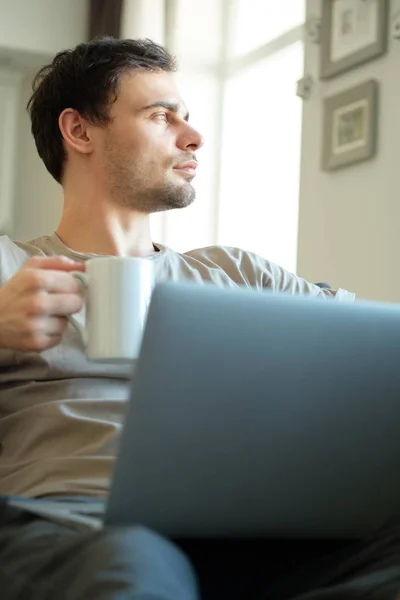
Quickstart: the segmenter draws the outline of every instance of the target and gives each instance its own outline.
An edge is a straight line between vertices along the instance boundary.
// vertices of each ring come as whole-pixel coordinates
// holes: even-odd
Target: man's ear
[[[77,152],[83,154],[90,154],[93,150],[93,145],[87,121],[75,110],[70,108],[67,108],[60,114],[58,123],[61,133],[66,144]]]

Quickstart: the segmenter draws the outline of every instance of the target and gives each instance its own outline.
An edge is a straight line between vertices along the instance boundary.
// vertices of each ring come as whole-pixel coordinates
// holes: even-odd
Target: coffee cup
[[[84,309],[69,319],[81,333],[88,360],[114,362],[128,362],[139,357],[141,343],[154,284],[154,263],[150,259],[127,257],[97,257],[86,261],[86,272],[72,272],[79,283],[84,302]]]

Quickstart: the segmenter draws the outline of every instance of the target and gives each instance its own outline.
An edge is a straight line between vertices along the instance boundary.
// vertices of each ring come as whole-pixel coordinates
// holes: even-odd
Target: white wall
[[[37,153],[34,141],[30,131],[30,121],[26,106],[31,90],[31,76],[27,75],[22,85],[19,109],[19,123],[17,135],[17,168],[14,198],[14,221],[10,234],[16,239],[22,240],[31,239],[40,235],[52,233],[58,223],[62,207],[62,188],[51,176],[47,171]]]
[[[400,41],[389,39],[388,53],[383,57],[324,82],[318,80],[320,47],[307,41],[305,56],[305,72],[311,74],[316,82],[310,98],[304,101],[298,254],[298,273],[310,280],[323,281],[355,291],[359,297],[400,302],[400,280],[399,271],[400,249],[400,75]],[[375,159],[331,173],[322,172],[320,166],[322,135],[322,106],[324,98],[371,78],[377,79],[380,85],[378,154]],[[321,0],[307,0],[307,13],[308,17],[320,15]],[[400,9],[400,0],[391,0],[391,14]]]
[[[24,80],[18,95],[18,116],[12,142],[16,147],[15,178],[12,192],[13,214],[12,226],[7,227],[6,232],[18,239],[25,239],[52,232],[57,224],[62,205],[62,189],[47,172],[37,153],[30,131],[30,121],[25,107],[31,92],[31,82],[34,74],[41,65],[49,62],[57,52],[87,40],[88,32],[88,0],[0,0],[0,63],[11,72],[20,73]]]
[[[88,33],[88,0],[0,0],[0,46],[32,52],[53,54],[62,49],[68,48],[86,40]]]
[[[9,229],[13,219],[14,206],[13,206],[16,170],[17,144],[16,134],[19,118],[19,107],[20,89],[22,78],[20,73],[0,67],[0,232],[4,233]]]

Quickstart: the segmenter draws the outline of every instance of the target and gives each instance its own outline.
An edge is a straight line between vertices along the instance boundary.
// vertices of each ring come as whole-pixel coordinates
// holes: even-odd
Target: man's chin
[[[153,199],[153,210],[150,212],[160,212],[170,210],[186,208],[194,202],[196,193],[195,190],[189,182],[184,182],[180,185],[170,186],[161,191],[155,193]]]

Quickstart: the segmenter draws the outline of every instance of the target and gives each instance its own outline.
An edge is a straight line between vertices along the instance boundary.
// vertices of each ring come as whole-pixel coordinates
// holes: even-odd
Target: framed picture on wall
[[[353,68],[384,54],[387,48],[388,12],[388,0],[322,0],[321,46],[321,54],[320,75],[322,79],[327,79]]]
[[[378,83],[373,79],[324,100],[323,135],[322,168],[326,171],[332,171],[356,163],[370,159],[375,155],[377,146],[377,121]]]

